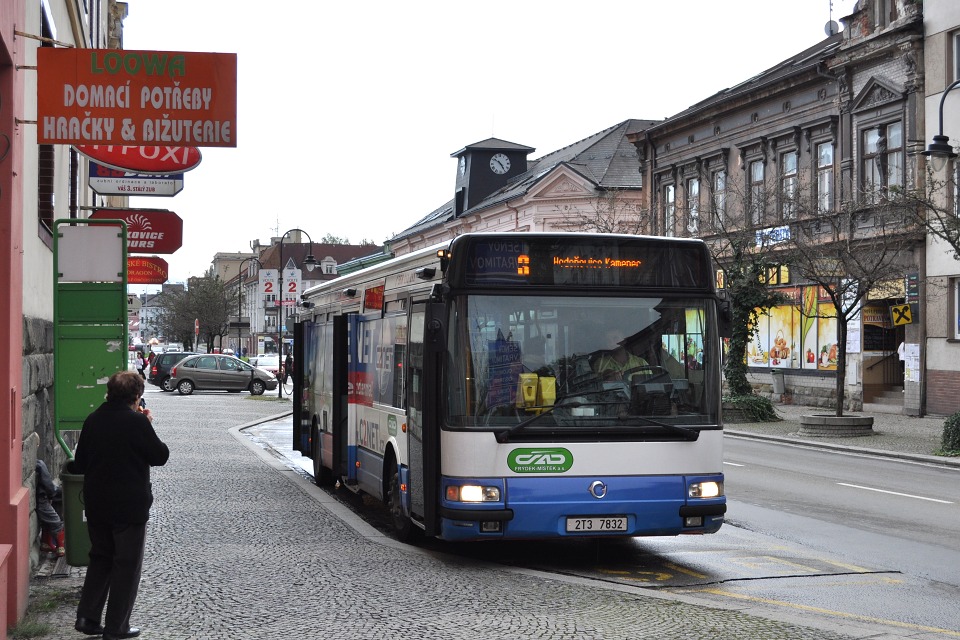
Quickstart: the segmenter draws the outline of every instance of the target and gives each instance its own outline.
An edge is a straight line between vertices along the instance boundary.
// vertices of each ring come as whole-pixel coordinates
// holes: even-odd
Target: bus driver
[[[622,331],[614,329],[606,333],[607,342],[614,346],[611,350],[601,355],[594,364],[594,370],[604,381],[617,380],[622,380],[625,373],[636,368],[648,365],[647,361],[627,350],[623,343],[625,339]]]

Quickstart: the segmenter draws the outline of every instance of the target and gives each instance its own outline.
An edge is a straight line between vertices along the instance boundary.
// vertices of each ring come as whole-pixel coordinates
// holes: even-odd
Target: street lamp
[[[287,235],[293,232],[298,232],[307,236],[310,243],[310,249],[308,254],[302,264],[306,266],[307,270],[312,272],[318,263],[313,255],[312,239],[310,235],[301,229],[295,228],[287,231],[281,236],[279,249],[278,290],[280,310],[279,313],[279,323],[278,331],[280,346],[279,358],[283,358],[284,354],[285,313],[283,282],[283,271],[284,267],[283,252],[284,241]],[[278,385],[278,397],[283,398],[283,378]]]
[[[939,133],[933,136],[933,141],[922,154],[930,158],[934,171],[939,172],[945,167],[947,160],[956,158],[957,154],[953,151],[953,147],[949,143],[949,137],[943,134],[943,110],[945,99],[950,91],[960,85],[960,80],[957,80],[947,87],[942,95],[939,107]]]
[[[250,261],[256,262],[261,269],[264,267],[256,257],[251,256],[242,260],[239,265],[238,278],[238,337],[237,348],[240,353],[237,357],[243,356],[242,343],[242,330],[241,326],[242,318],[242,311],[241,307],[243,295],[244,279],[244,264]]]

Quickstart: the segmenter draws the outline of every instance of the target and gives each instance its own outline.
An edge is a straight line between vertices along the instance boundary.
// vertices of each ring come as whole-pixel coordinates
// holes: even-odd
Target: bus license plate
[[[571,533],[621,532],[628,531],[627,516],[602,516],[600,517],[568,517],[566,521],[566,532]]]

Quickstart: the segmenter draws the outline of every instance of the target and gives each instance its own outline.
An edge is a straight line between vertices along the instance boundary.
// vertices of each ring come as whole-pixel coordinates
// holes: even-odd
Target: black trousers
[[[107,523],[88,521],[88,528],[91,542],[90,559],[76,615],[99,623],[106,603],[106,616],[103,623],[106,633],[123,634],[130,628],[130,618],[139,587],[145,543],[146,524],[131,524],[115,525]]]

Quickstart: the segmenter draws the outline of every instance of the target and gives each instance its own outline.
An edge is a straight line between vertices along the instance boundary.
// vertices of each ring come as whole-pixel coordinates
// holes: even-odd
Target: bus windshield
[[[668,434],[680,431],[671,427],[717,427],[719,399],[713,389],[719,389],[719,347],[712,301],[704,298],[622,297],[502,295],[467,295],[456,298],[451,310],[447,368],[445,375],[446,425],[450,428],[510,429],[519,425],[525,436],[588,433],[663,429]]]

